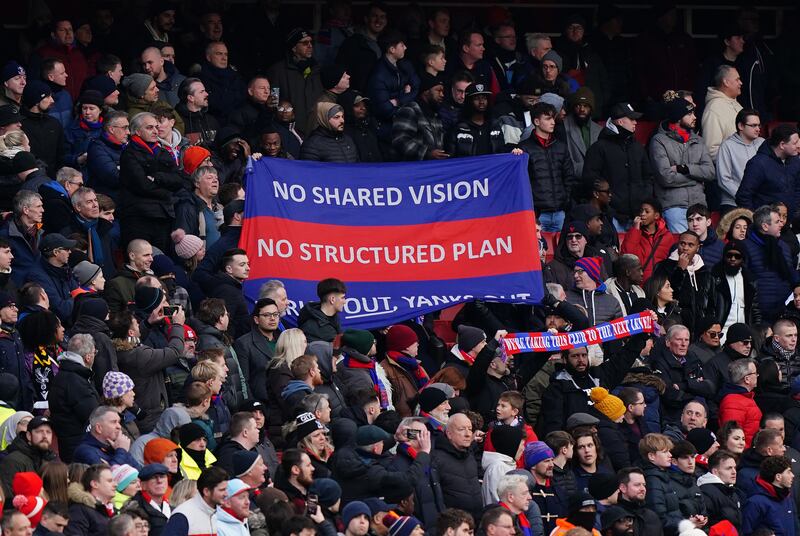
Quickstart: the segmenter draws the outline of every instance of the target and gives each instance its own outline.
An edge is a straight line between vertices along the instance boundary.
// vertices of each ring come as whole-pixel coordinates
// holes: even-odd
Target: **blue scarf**
[[[58,192],[68,199],[69,199],[69,195],[64,186],[55,180],[51,180],[43,184],[43,186],[50,188]]]
[[[91,251],[92,255],[90,257],[95,264],[102,266],[104,264],[104,260],[103,246],[99,235],[97,229],[99,218],[88,220],[76,215],[77,220],[83,229],[88,232]]]

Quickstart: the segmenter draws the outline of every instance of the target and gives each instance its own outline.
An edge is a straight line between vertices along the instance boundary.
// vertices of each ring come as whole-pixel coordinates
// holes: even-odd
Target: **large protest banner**
[[[334,164],[263,158],[253,164],[246,177],[245,219],[240,246],[247,250],[252,268],[244,290],[251,299],[257,298],[259,286],[268,279],[280,279],[285,285],[291,302],[286,323],[294,326],[300,308],[308,301],[317,301],[316,283],[331,276],[345,281],[348,290],[343,322],[346,327],[365,328],[384,326],[475,298],[514,303],[533,303],[541,300],[543,289],[531,193],[527,170],[527,155],[508,154],[416,163]]]

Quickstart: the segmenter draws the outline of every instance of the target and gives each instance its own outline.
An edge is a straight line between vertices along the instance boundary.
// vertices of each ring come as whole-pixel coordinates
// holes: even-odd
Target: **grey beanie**
[[[336,104],[328,110],[327,115],[327,119],[331,119],[332,118],[338,113],[344,113],[344,109],[341,105],[337,104]]]
[[[550,92],[544,94],[540,97],[539,102],[543,102],[551,105],[555,108],[557,113],[563,109],[564,103],[564,98],[554,93],[548,93]]]
[[[559,73],[563,71],[563,59],[555,50],[551,50],[545,54],[542,58],[542,63],[549,60],[555,63],[558,68]]]
[[[101,267],[86,260],[84,260],[77,264],[73,269],[73,273],[79,285],[84,286],[91,284],[96,277],[101,271]]]
[[[128,92],[132,96],[138,98],[142,98],[150,85],[155,79],[150,75],[141,73],[133,73],[126,76],[122,81],[122,85]]]

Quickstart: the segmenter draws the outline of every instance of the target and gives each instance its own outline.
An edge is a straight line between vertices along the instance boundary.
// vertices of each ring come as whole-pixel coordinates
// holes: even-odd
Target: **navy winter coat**
[[[791,280],[787,281],[780,276],[778,272],[772,269],[767,258],[764,238],[757,233],[749,232],[743,243],[746,255],[747,267],[751,273],[757,275],[758,303],[764,321],[772,322],[783,309],[785,300],[791,293],[793,286],[798,280],[798,272],[790,269]],[[787,266],[792,267],[789,250],[785,242],[778,240],[778,245],[782,252]]]
[[[776,156],[769,144],[763,143],[755,156],[747,162],[741,184],[736,195],[737,206],[755,211],[759,207],[781,201],[788,205],[790,219],[795,218],[798,205],[797,198],[800,188],[797,183],[800,176],[800,159],[795,157],[782,161]]]
[[[794,510],[794,502],[790,492],[784,496],[779,494],[775,488],[770,484],[757,477],[755,493],[746,500],[742,512],[742,534],[752,534],[756,529],[764,527],[771,529],[776,536],[795,536],[797,532],[797,520]]]
[[[87,175],[87,185],[95,189],[97,193],[102,193],[109,196],[116,202],[118,201],[120,184],[119,183],[119,165],[123,147],[111,141],[104,134],[89,143],[87,154],[87,163],[86,167]]]
[[[69,267],[59,268],[55,267],[48,263],[43,256],[31,267],[28,273],[27,281],[37,283],[42,286],[50,301],[50,308],[64,324],[71,324],[73,304],[71,291],[78,287]]]
[[[381,132],[387,133],[390,129],[393,115],[399,108],[415,100],[420,86],[420,80],[415,73],[411,62],[402,60],[393,66],[384,55],[376,64],[369,78],[367,89],[367,95],[370,99],[370,108],[372,113],[382,124]],[[398,100],[396,105],[389,102],[392,98]],[[406,85],[410,86],[411,92],[404,91]]]
[[[213,66],[205,61],[198,76],[202,81],[209,94],[209,112],[226,121],[229,114],[238,108],[244,103],[246,93],[246,86],[240,74],[231,68],[221,69]]]
[[[11,281],[20,288],[26,280],[28,273],[41,256],[38,247],[32,248],[28,241],[24,238],[24,234],[19,228],[17,223],[13,218],[9,218],[0,229],[0,237],[4,238],[10,243],[11,249],[13,255]],[[37,245],[44,232],[41,228],[37,232]]]

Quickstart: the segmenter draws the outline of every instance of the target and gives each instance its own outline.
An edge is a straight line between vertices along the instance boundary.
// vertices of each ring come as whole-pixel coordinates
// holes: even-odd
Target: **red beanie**
[[[183,157],[184,171],[191,175],[200,165],[203,161],[212,154],[205,148],[198,146],[192,146],[187,148]]]
[[[31,496],[38,496],[42,490],[43,486],[43,482],[40,476],[34,472],[21,472],[15,474],[12,481],[12,489],[14,496],[18,495]]]
[[[36,496],[17,495],[14,498],[12,503],[15,508],[26,516],[30,521],[32,528],[36,528],[40,522],[44,508],[47,503],[43,498]]]
[[[386,345],[387,351],[394,351],[401,352],[405,350],[409,347],[418,342],[418,338],[414,330],[405,325],[399,324],[390,327],[386,336]]]

